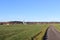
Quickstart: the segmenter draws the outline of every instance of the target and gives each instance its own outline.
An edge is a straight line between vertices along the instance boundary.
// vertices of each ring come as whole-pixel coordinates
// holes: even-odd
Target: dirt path
[[[50,26],[46,32],[45,36],[44,36],[43,40],[60,40],[60,32],[57,31],[54,27],[55,26]]]

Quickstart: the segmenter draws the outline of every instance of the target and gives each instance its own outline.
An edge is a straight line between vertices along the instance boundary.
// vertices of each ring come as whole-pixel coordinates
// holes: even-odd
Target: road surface
[[[57,31],[54,27],[55,26],[49,26],[49,27],[43,39],[44,40],[60,40],[60,32]]]

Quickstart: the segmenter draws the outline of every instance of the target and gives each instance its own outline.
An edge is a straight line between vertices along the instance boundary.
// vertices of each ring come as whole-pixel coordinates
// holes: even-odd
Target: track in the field
[[[50,26],[46,32],[44,38],[43,36],[43,40],[60,40],[60,32],[57,31],[54,27],[55,26]]]

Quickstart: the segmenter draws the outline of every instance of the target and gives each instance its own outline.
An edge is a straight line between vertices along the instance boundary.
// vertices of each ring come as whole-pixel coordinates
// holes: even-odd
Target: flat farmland
[[[60,24],[54,24],[54,25],[58,32],[59,31],[60,33]]]
[[[42,31],[42,32],[40,36],[38,36],[38,40],[42,39],[43,36],[44,35],[45,31],[48,28],[48,25],[47,24],[26,24],[26,25],[23,25],[23,24],[15,24],[15,25],[0,25],[0,40],[33,40],[31,38],[36,35],[40,32]],[[41,36],[41,37],[40,37]]]

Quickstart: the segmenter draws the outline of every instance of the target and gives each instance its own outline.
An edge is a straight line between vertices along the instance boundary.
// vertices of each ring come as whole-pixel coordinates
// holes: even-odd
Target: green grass
[[[60,24],[54,24],[54,25],[58,32],[59,31],[60,33]]]
[[[42,32],[34,39],[37,40],[43,40],[43,38],[47,29],[49,26],[49,24],[46,24],[42,26],[41,30]]]
[[[16,24],[16,25],[0,25],[0,40],[31,40],[31,37],[32,37],[41,31],[45,32],[46,29],[47,27],[47,25],[42,25],[42,24],[28,24],[28,25],[23,25],[23,24]],[[44,31],[43,30],[44,30]]]

